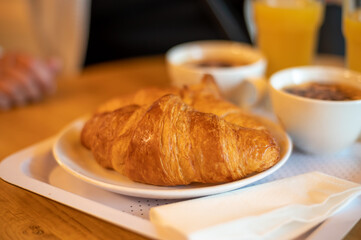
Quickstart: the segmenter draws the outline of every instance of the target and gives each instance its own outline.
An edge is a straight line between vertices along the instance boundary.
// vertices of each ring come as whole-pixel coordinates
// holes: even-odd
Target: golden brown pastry
[[[173,94],[177,95],[180,93],[180,89],[176,88],[165,88],[167,89],[156,88],[152,87],[154,88],[147,88],[141,89],[138,91],[134,93],[121,96],[112,99],[99,107],[96,111],[97,113],[108,112],[113,111],[119,108],[129,105],[148,105],[152,103],[161,97],[167,94]]]
[[[211,75],[205,75],[201,82],[198,84],[186,86],[180,89],[176,88],[168,88],[164,89],[156,88],[148,88],[142,89],[134,93],[114,98],[99,107],[96,112],[99,113],[112,111],[125,106],[134,104],[137,105],[151,105],[154,101],[167,94],[179,95],[185,103],[197,110],[203,112],[216,114],[218,116],[223,118],[227,121],[245,127],[261,129],[265,129],[261,119],[229,102],[223,98],[219,89]]]
[[[194,108],[199,111],[203,112],[212,113],[224,119],[228,122],[236,124],[244,127],[258,129],[266,129],[262,122],[260,118],[252,114],[245,110],[238,107],[230,102],[226,101],[222,96],[220,91],[213,78],[211,75],[205,75],[200,84],[186,86],[181,90],[180,94],[182,98],[186,103]]]
[[[123,152],[125,152],[129,138],[126,138],[134,128],[133,120],[141,114],[139,105],[130,105],[123,108],[118,109],[112,112],[108,112],[97,114],[87,121],[81,133],[81,143],[87,148],[91,150],[96,161],[103,167],[113,169],[112,158],[113,150],[114,152],[115,158],[123,159]],[[118,148],[124,148],[124,150],[118,152]],[[113,145],[120,145],[114,149]]]
[[[83,145],[92,151],[96,160],[104,167],[112,168],[134,181],[150,184],[166,186],[185,185],[193,182],[210,183],[220,183],[238,180],[252,174],[266,170],[279,161],[279,147],[274,139],[267,130],[260,128],[257,120],[254,128],[248,128],[234,124],[215,114],[198,111],[186,103],[192,101],[196,107],[201,103],[194,88],[187,96],[182,92],[183,98],[173,95],[165,95],[149,105],[130,105],[113,111],[96,114],[85,124],[81,137]],[[218,102],[219,106],[226,103]]]

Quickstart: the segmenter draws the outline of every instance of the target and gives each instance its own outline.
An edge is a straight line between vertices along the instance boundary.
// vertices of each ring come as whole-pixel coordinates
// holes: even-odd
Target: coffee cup
[[[280,123],[288,133],[292,139],[295,146],[304,151],[313,154],[328,154],[337,152],[345,149],[357,140],[361,133],[361,74],[343,68],[320,66],[309,66],[307,67],[299,67],[286,69],[273,74],[270,79],[270,93],[273,110]],[[342,86],[350,93],[349,89],[353,89],[357,97],[352,100],[341,99],[342,94],[337,95],[337,90]],[[328,98],[326,85],[330,86],[333,100],[329,100],[309,98],[312,95],[317,98],[317,89],[318,84],[321,92],[320,98]],[[299,93],[306,96],[301,96],[289,92],[290,86],[297,90],[296,86],[303,86]],[[309,87],[316,82],[316,87],[311,88]],[[313,90],[307,93],[307,88]]]
[[[211,75],[219,87],[225,98],[241,106],[251,106],[257,103],[264,95],[267,85],[264,76],[266,68],[266,61],[263,55],[258,50],[247,44],[230,41],[206,40],[208,41],[199,41],[184,43],[171,48],[166,55],[167,68],[173,85],[179,87],[186,85],[198,84],[205,75]]]

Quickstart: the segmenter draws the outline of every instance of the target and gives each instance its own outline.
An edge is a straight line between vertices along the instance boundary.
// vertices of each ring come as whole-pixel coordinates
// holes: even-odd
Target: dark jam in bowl
[[[309,82],[304,84],[289,86],[282,89],[288,93],[303,97],[321,100],[337,101],[341,101],[360,100],[361,98],[361,89],[346,84],[332,83]]]

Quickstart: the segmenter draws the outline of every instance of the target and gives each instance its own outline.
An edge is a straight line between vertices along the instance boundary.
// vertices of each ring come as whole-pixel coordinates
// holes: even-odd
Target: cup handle
[[[266,92],[267,88],[267,83],[265,78],[263,77],[247,77],[249,78],[244,79],[239,86],[239,91],[237,91],[237,96],[235,96],[234,100],[236,104],[241,107],[248,108],[255,105],[260,102],[263,98]]]

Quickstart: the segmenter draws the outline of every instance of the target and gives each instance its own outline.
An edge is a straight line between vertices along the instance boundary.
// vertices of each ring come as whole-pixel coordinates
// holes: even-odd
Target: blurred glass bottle
[[[76,74],[81,70],[85,56],[88,37],[90,6],[90,0],[33,0],[31,1],[27,0],[28,7],[30,14],[30,18],[39,48],[43,57],[56,57],[60,58],[63,64],[63,74]]]
[[[343,0],[343,31],[346,43],[346,64],[349,69],[361,72],[361,0]]]

